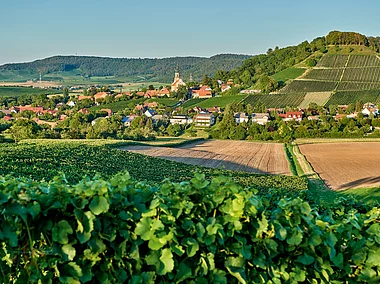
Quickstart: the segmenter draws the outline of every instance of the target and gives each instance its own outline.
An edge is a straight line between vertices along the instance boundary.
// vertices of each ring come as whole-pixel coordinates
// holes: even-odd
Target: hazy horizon
[[[290,1],[273,0],[269,2],[243,0],[232,2],[224,0],[181,2],[172,0],[162,1],[143,0],[136,2],[116,0],[78,1],[69,0],[60,2],[44,0],[29,1],[25,0],[16,0],[3,3],[0,13],[0,29],[3,41],[0,47],[0,64],[32,61],[58,55],[71,55],[128,58],[162,58],[183,56],[209,57],[219,54],[241,54],[252,55],[264,53],[270,48],[296,45],[303,41],[326,35],[330,30],[353,31],[370,36],[376,36],[380,26],[377,15],[380,10],[380,3],[374,0],[363,1],[359,3],[349,0],[344,3],[322,0],[317,5],[298,0]],[[367,21],[363,21],[364,14]]]

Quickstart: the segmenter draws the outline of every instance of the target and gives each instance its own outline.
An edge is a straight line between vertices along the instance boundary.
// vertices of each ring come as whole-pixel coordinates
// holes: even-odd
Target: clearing
[[[195,165],[199,165],[212,168],[221,168],[231,170],[250,172],[264,174],[272,174],[291,175],[287,159],[284,151],[283,144],[277,143],[261,143],[242,141],[220,140],[211,140],[207,141],[199,141],[176,148],[144,146],[129,146],[123,147],[120,149],[175,161]]]
[[[305,156],[313,168],[331,189],[340,190],[354,188],[360,188],[380,186],[380,167],[377,165],[380,158],[380,142],[346,142],[344,143],[324,143],[299,145],[300,150]]]

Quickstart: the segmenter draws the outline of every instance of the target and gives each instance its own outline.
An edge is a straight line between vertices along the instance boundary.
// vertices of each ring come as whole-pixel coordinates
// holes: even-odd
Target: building
[[[206,86],[202,86],[199,90],[192,90],[192,97],[195,98],[211,98],[213,96],[212,93],[212,89],[208,86],[204,85]]]
[[[160,90],[159,91],[157,95],[159,97],[165,97],[163,96],[169,97],[170,95],[170,91],[166,88],[164,88]]]
[[[79,101],[83,100],[88,99],[92,100],[94,98],[90,96],[79,95],[78,97],[78,101]]]
[[[221,92],[225,92],[231,89],[231,86],[226,84],[223,84],[219,87],[221,88]]]
[[[192,123],[192,119],[186,115],[174,115],[174,116],[170,118],[170,123],[173,124],[179,124],[183,125],[190,124]]]
[[[195,116],[194,121],[196,126],[204,127],[208,127],[212,126],[215,122],[215,116],[211,113],[200,113]]]
[[[107,119],[104,117],[99,117],[95,119],[91,122],[92,127],[93,126],[99,121],[103,119]]]
[[[235,122],[238,124],[240,124],[244,122],[248,123],[249,119],[248,115],[245,113],[235,113],[234,116]]]
[[[157,112],[155,110],[149,109],[145,111],[144,114],[145,116],[151,118],[156,115],[157,115]]]
[[[99,92],[95,94],[94,97],[96,103],[97,103],[101,100],[102,100],[111,95],[109,92]]]
[[[172,84],[171,85],[171,91],[173,92],[177,92],[180,87],[182,86],[186,86],[186,85],[180,76],[178,71],[176,71],[175,74],[174,80]]]
[[[252,119],[252,123],[261,124],[259,125],[264,125],[270,120],[270,116],[269,113],[254,113],[251,115]]]
[[[213,106],[215,107],[207,108],[206,107],[206,111],[212,113],[222,113],[221,108],[217,106]]]
[[[130,127],[131,123],[135,118],[140,117],[137,115],[131,115],[124,117],[122,120],[123,125],[126,127]]]
[[[281,117],[283,121],[301,121],[303,116],[303,115],[302,111],[290,111],[292,112],[287,112],[284,114],[279,114],[279,117]]]

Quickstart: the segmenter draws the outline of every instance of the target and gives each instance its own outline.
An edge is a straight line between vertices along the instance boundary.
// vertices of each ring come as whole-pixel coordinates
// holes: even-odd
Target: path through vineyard
[[[195,165],[199,165],[212,168],[221,168],[229,170],[233,170],[266,174],[278,174],[291,175],[289,168],[288,162],[285,155],[283,144],[277,143],[261,143],[242,141],[218,140],[208,140],[210,141],[195,142],[178,148],[143,146],[129,146],[123,147],[120,149],[175,161]]]

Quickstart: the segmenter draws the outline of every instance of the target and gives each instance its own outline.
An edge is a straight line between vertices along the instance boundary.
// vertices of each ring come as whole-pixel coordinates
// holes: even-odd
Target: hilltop
[[[56,56],[44,59],[26,63],[19,63],[7,64],[0,66],[0,81],[16,81],[35,80],[39,78],[41,72],[44,80],[65,82],[70,81],[80,80],[84,81],[89,80],[93,77],[104,77],[106,83],[145,81],[156,81],[168,83],[172,81],[174,70],[179,67],[182,75],[188,81],[191,75],[196,80],[200,80],[204,74],[212,76],[218,70],[231,70],[240,66],[246,59],[252,57],[248,55],[226,54],[220,54],[208,58],[204,57],[175,57],[158,59],[156,58],[116,58],[102,57],[80,56]]]

